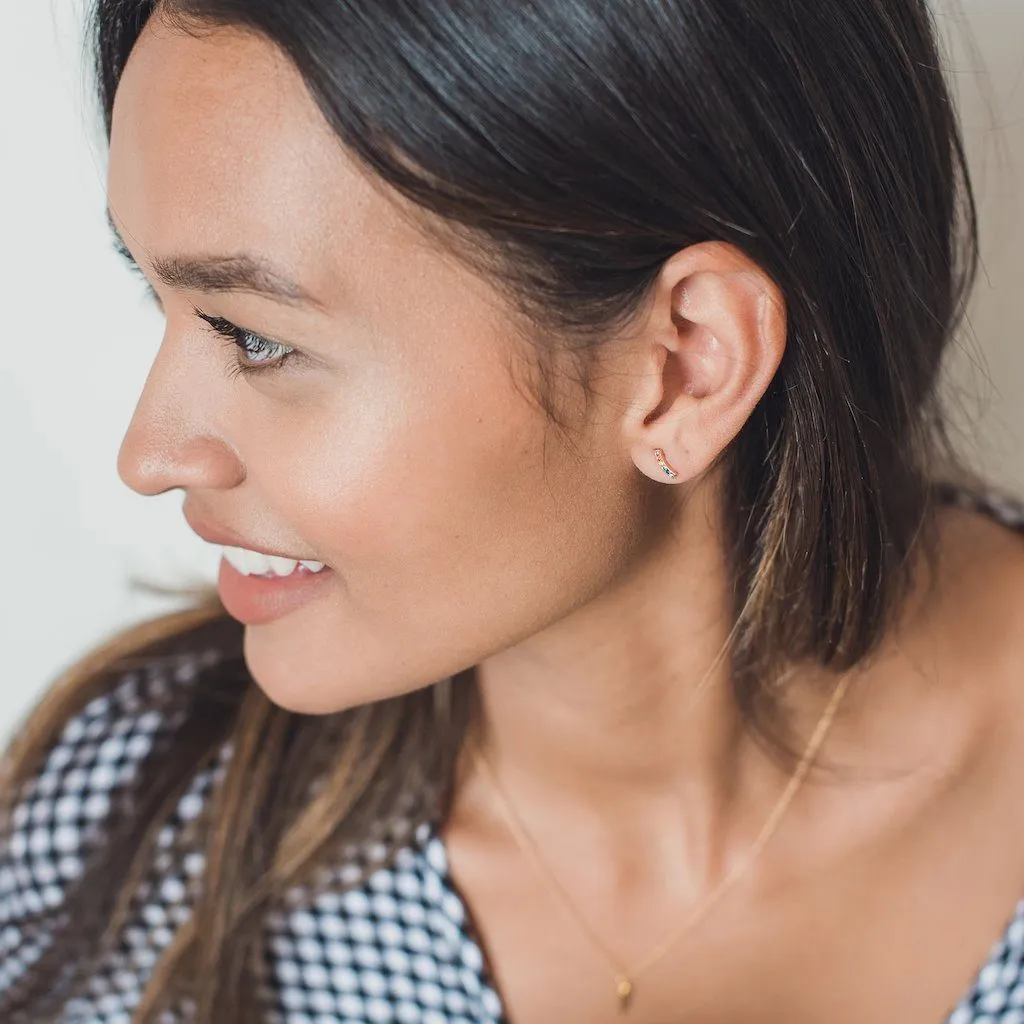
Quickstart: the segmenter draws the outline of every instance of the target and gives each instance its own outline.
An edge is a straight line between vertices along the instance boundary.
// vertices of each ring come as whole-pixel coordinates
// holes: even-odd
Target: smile
[[[248,576],[262,576],[285,577],[293,574],[306,572],[315,574],[324,570],[326,564],[318,561],[297,559],[274,555],[268,555],[245,548],[230,546],[221,546],[223,556],[240,574]]]

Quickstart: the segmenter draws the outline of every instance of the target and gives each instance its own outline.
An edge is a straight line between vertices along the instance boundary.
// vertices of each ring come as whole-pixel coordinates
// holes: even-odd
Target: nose
[[[177,488],[207,488],[226,489],[239,485],[245,478],[244,463],[222,430],[226,404],[219,390],[217,376],[204,366],[189,373],[186,351],[175,353],[171,339],[166,336],[149,374],[118,452],[117,471],[122,481],[136,493],[152,496]],[[205,371],[203,380],[199,379],[200,371]]]
[[[158,437],[150,422],[143,425],[134,417],[119,450],[117,465],[118,474],[123,482],[139,495],[154,496],[176,488],[206,488],[227,489],[238,485],[245,477],[238,471],[238,460],[219,438],[197,435],[184,438]]]

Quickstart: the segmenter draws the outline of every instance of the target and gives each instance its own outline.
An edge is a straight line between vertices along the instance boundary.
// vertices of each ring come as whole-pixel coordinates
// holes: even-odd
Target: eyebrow
[[[296,305],[308,305],[322,310],[322,304],[300,286],[275,269],[270,263],[259,257],[243,253],[232,255],[150,257],[153,271],[159,280],[170,288],[211,293],[224,292],[245,292],[264,296]],[[134,266],[138,266],[115,224],[111,212],[108,207],[107,220],[118,252]]]

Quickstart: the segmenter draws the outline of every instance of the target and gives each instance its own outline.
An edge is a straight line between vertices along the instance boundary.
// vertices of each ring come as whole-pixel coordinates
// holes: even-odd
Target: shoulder
[[[1024,668],[1024,499],[994,487],[982,488],[949,488],[943,493],[944,503],[960,512],[959,521],[948,525],[947,537],[950,541],[948,588],[952,604],[957,605],[957,617],[972,623],[971,633],[981,648],[995,656],[994,669],[998,669],[999,654],[1004,655],[1003,665],[1011,675],[1021,679]]]
[[[945,484],[939,486],[938,491],[941,503],[985,515],[990,519],[1003,526],[1024,533],[1024,496],[1018,496],[1005,489],[984,485],[974,487]]]
[[[961,614],[981,613],[981,624],[989,623],[998,631],[1001,623],[1010,626],[1024,622],[1024,500],[1006,491],[990,487],[984,489],[946,488],[941,491],[942,504],[952,510],[945,524],[947,586],[961,598]],[[1017,631],[1011,628],[1008,638]]]
[[[140,765],[161,738],[173,732],[187,712],[185,702],[173,699],[173,691],[188,687],[217,660],[216,652],[207,651],[155,659],[114,679],[108,692],[96,696],[64,724],[36,772],[20,786],[12,810],[4,851],[18,859],[51,854],[66,855],[62,862],[67,878],[77,876],[72,864],[97,824],[109,816],[112,796],[126,789],[136,776]]]
[[[169,748],[195,711],[204,687],[226,656],[218,646],[197,644],[186,650],[138,657],[127,667],[110,674],[102,689],[54,729],[35,762],[35,767],[6,795],[7,812],[0,835],[0,996],[43,955],[55,932],[68,926],[76,908],[71,899],[82,890],[115,883],[113,878],[95,878],[96,865],[110,839],[130,833],[146,797],[140,786],[146,764]],[[198,810],[203,778],[197,778],[178,804],[177,816],[182,819]]]
[[[947,521],[948,559],[942,627],[935,641],[945,671],[968,705],[963,717],[973,717],[969,709],[977,711],[973,762],[988,796],[1002,794],[1007,821],[1020,822],[1020,842],[1024,847],[1024,805],[1021,801],[1019,781],[1024,770],[1024,500],[1002,489],[950,490],[945,502],[966,514]]]

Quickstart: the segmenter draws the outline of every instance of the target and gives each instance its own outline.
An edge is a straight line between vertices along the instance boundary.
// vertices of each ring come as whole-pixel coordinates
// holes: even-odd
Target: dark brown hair
[[[536,329],[538,369],[567,356],[584,397],[593,353],[641,308],[667,257],[690,244],[717,238],[742,249],[778,282],[787,302],[788,342],[776,379],[720,462],[724,488],[722,528],[736,598],[731,670],[736,701],[758,733],[785,753],[785,725],[768,682],[801,661],[840,671],[872,653],[908,590],[914,553],[929,541],[937,477],[956,468],[938,398],[943,356],[960,323],[978,263],[976,213],[960,133],[927,0],[404,0],[167,0],[161,8],[185,32],[232,24],[260,33],[287,53],[344,145],[373,172],[446,230],[459,256],[492,277]],[[241,654],[241,629],[209,594],[193,610],[139,627],[84,659],[43,698],[7,755],[2,792],[10,805],[68,719],[131,665],[210,645],[222,655],[193,690],[173,738],[149,755],[111,834],[66,898],[69,924],[0,1009],[3,1019],[44,1020],[57,1004],[61,964],[94,962],[114,939],[162,822],[194,772],[228,743],[232,753],[205,820],[206,876],[194,914],[158,966],[135,1020],[147,1022],[166,1000],[188,992],[200,1024],[257,1019],[251,974],[259,968],[261,917],[347,844],[385,833],[391,850],[409,833],[398,827],[444,814],[450,780],[471,717],[472,667],[426,690],[333,715],[306,717],[275,707],[252,682]],[[100,92],[107,130],[120,74],[155,4],[150,0],[98,0],[93,21]],[[561,411],[541,371],[537,397],[555,422]]]

